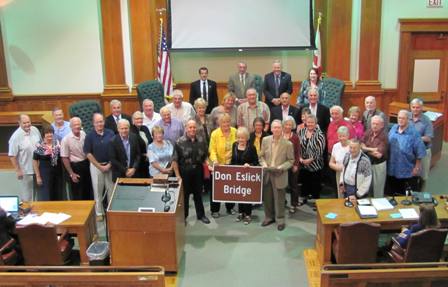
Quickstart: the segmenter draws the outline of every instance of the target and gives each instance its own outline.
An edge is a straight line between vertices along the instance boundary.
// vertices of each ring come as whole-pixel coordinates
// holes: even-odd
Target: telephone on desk
[[[431,203],[435,205],[435,207],[438,203],[438,201],[428,192],[413,192],[412,195],[412,200],[413,204],[429,204]]]

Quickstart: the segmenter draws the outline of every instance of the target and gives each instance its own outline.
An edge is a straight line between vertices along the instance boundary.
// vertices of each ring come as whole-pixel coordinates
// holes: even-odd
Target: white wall
[[[426,8],[428,0],[382,0],[382,16],[380,46],[379,78],[383,88],[397,88],[399,49],[399,45],[400,29],[398,19],[405,18],[448,18],[448,1],[442,1],[444,8]]]
[[[8,74],[10,85],[15,95],[40,94],[89,93],[103,92],[103,79],[100,31],[99,4],[97,0],[15,0],[1,9],[1,20]]]

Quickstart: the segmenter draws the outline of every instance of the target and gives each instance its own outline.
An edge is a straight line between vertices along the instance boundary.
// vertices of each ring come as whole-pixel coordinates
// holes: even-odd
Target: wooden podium
[[[185,229],[183,198],[181,182],[167,184],[153,184],[152,179],[126,179],[120,178],[115,185],[114,191],[107,210],[107,220],[111,257],[111,266],[163,266],[166,271],[177,272],[182,255],[185,241],[184,237]],[[166,202],[166,197],[162,198],[166,193],[171,198]]]

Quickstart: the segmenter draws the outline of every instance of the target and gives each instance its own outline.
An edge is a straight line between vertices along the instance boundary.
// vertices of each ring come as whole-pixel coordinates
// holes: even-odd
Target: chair
[[[340,105],[341,103],[341,98],[344,92],[345,86],[344,82],[338,79],[334,78],[324,78],[322,87],[323,93],[323,98],[321,103],[329,108],[330,108],[334,105]]]
[[[58,266],[66,264],[70,262],[70,257],[72,249],[72,243],[68,240],[68,236],[65,231],[59,238],[55,226],[47,226],[36,224],[32,224],[24,227],[16,227],[16,232],[20,242],[25,263],[25,265],[30,265],[34,266],[43,265]]]
[[[259,75],[255,74],[254,77],[254,85],[258,95],[258,100],[261,101],[262,101],[263,93],[263,78]]]
[[[151,99],[154,103],[154,110],[155,112],[159,112],[162,107],[165,106],[164,89],[161,83],[157,80],[151,80],[140,83],[137,87],[137,94],[138,98],[141,108],[143,108],[142,102],[146,99]]]
[[[70,117],[74,117],[75,116],[80,118],[82,122],[83,130],[87,133],[93,129],[92,118],[93,114],[96,113],[101,113],[101,107],[99,103],[97,101],[93,100],[84,100],[76,102],[69,107],[69,111]]]
[[[19,257],[16,250],[14,249],[16,242],[12,237],[11,239],[2,246],[0,248],[0,265],[15,265],[17,262]]]
[[[448,229],[426,229],[417,232],[410,235],[406,248],[402,248],[398,242],[393,237],[393,246],[388,255],[397,263],[414,262],[439,262],[443,252],[444,244],[448,231]]]
[[[380,225],[376,223],[371,223],[358,222],[354,223],[345,223],[340,225],[334,232],[333,250],[333,254],[337,264],[374,263],[376,259],[378,240],[380,229]]]

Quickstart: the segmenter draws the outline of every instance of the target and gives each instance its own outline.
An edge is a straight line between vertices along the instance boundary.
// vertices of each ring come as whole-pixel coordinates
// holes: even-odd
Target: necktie
[[[244,89],[245,86],[245,75],[243,74],[241,74],[240,77],[241,84]]]
[[[119,115],[118,117],[117,115],[115,120],[118,125],[118,122],[120,118]]]
[[[124,145],[127,158],[127,167],[131,166],[130,165],[130,146],[129,139],[125,140],[123,140],[123,143]]]
[[[207,96],[206,83],[205,81],[201,82],[203,83],[202,86],[202,91],[203,99],[207,101]]]
[[[279,93],[280,79],[279,75],[276,75],[275,78],[275,83],[276,95],[278,96]]]

